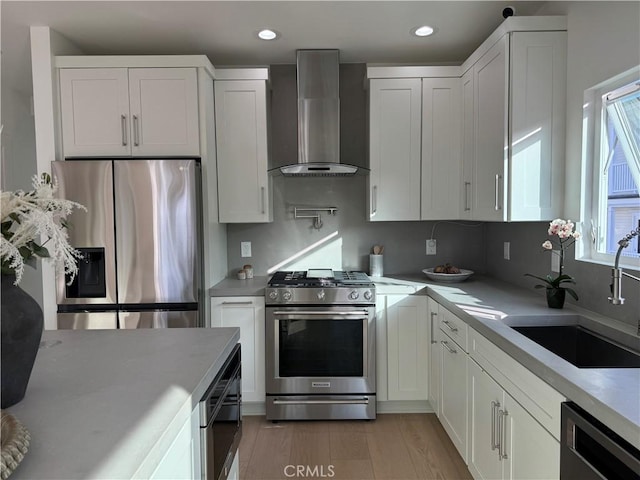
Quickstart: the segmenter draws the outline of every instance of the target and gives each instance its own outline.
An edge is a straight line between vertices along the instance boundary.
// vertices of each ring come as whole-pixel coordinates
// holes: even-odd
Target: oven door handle
[[[368,310],[346,311],[311,311],[301,310],[299,311],[274,311],[273,314],[274,316],[283,317],[296,317],[297,320],[301,315],[316,316],[314,317],[323,316],[341,317],[350,316],[368,316]]]
[[[367,397],[356,399],[342,399],[310,400],[284,400],[276,399],[272,401],[276,405],[322,405],[341,404],[356,405],[365,404],[365,405],[369,403],[369,398]]]

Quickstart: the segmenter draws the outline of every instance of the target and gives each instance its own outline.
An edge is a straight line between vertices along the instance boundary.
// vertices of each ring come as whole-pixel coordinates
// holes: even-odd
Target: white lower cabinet
[[[425,296],[414,296],[388,295],[387,300],[387,306],[386,310],[387,324],[388,400],[427,400],[427,374],[429,361],[428,342],[427,301]]]
[[[440,388],[441,376],[440,372],[441,366],[441,348],[440,344],[441,336],[439,332],[439,326],[438,322],[439,318],[439,303],[428,297],[427,314],[428,312],[429,354],[428,385],[428,399],[431,406],[437,416],[440,417],[440,410],[441,406],[440,397],[441,390]]]
[[[559,459],[560,449],[559,442],[548,432],[517,402],[474,361],[470,357],[468,361],[469,381],[469,452],[468,463],[469,469],[475,479],[503,479],[507,480],[532,479],[548,480],[559,478]]]
[[[242,381],[242,402],[265,402],[265,301],[263,296],[249,297],[211,297],[211,327],[240,327],[240,342],[242,350]]]
[[[441,349],[441,380],[440,387],[441,391],[440,414],[440,422],[464,461],[467,462],[468,406],[467,386],[467,354],[457,343],[441,330],[440,351]]]
[[[153,480],[156,479],[179,480],[197,479],[201,478],[201,451],[200,428],[200,410],[198,404],[192,411],[190,418],[185,423],[149,478]]]
[[[376,393],[378,402],[395,401],[426,401],[428,388],[429,345],[427,315],[427,297],[407,294],[376,294]]]

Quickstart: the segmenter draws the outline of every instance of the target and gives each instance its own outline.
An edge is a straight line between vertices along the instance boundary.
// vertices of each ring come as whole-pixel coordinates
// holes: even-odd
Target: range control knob
[[[356,300],[359,298],[359,294],[358,291],[354,290],[349,293],[348,298],[351,300]]]
[[[320,290],[317,294],[317,298],[320,300],[324,300],[325,296],[325,292],[324,290]]]
[[[291,300],[292,296],[291,292],[289,291],[285,291],[284,293],[283,291],[282,298],[286,301],[287,301]]]
[[[278,295],[278,292],[275,290],[271,290],[269,294],[269,298],[273,300],[277,299]]]
[[[372,292],[368,290],[364,292],[364,298],[368,301],[372,299],[373,297]]]

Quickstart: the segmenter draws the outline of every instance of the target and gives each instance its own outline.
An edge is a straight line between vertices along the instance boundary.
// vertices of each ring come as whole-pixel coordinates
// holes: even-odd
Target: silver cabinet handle
[[[265,212],[265,188],[263,185],[261,188],[261,212],[264,216]]]
[[[437,342],[437,340],[435,340],[434,325],[434,317],[438,315],[437,314],[436,312],[430,312],[430,319],[431,323],[430,324],[431,340],[431,344],[436,344]]]
[[[222,304],[223,305],[231,306],[236,305],[251,305],[254,303],[251,301],[247,301],[231,302],[223,301]]]
[[[499,426],[499,434],[500,438],[499,443],[499,460],[507,459],[508,457],[506,450],[506,433],[507,423],[506,418],[508,414],[506,410],[498,410]]]
[[[451,325],[449,321],[445,320],[443,320],[442,323],[447,326],[450,330],[452,332],[457,332],[458,330],[459,329]]]
[[[503,177],[499,174],[495,174],[495,210],[497,211],[501,210],[501,207],[499,201],[499,187],[500,179]]]
[[[274,399],[273,403],[276,405],[322,405],[343,404],[350,405],[363,404],[365,405],[369,403],[368,397],[364,397],[360,399],[346,399],[342,400],[338,399],[314,400],[290,400]]]
[[[133,124],[134,142],[134,146],[139,146],[139,126],[138,117],[137,115],[133,115]]]
[[[457,353],[457,350],[456,350],[449,346],[449,345],[447,341],[441,341],[441,343],[450,353],[455,354]]]
[[[121,116],[121,120],[122,140],[122,144],[123,146],[127,146],[128,142],[127,127],[127,122],[126,115],[122,114]]]
[[[374,215],[377,213],[377,185],[374,185],[372,189],[372,210],[371,214]]]
[[[464,194],[465,192],[464,201],[464,211],[470,211],[471,207],[469,205],[469,199],[470,195],[469,195],[471,184],[471,182],[464,182]]]
[[[496,413],[498,408],[500,407],[500,403],[492,400],[491,405],[491,451],[495,450],[499,447],[499,443],[496,441],[497,423],[498,421]]]

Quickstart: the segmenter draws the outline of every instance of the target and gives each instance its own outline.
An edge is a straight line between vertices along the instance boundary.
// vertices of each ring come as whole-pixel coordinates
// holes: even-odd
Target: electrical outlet
[[[553,250],[551,253],[551,271],[554,272],[559,273],[560,269],[560,251],[558,250]]]
[[[252,256],[251,247],[251,242],[241,242],[241,257],[250,257]]]
[[[426,242],[426,255],[436,255],[436,240],[434,239],[427,239]]]
[[[510,242],[504,242],[503,247],[503,256],[505,260],[510,260]]]

